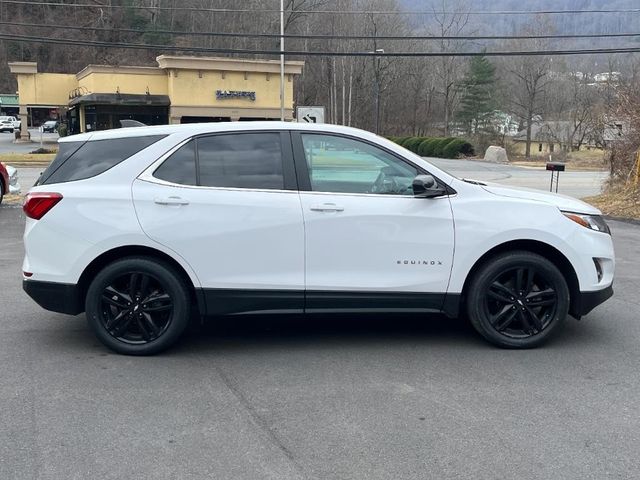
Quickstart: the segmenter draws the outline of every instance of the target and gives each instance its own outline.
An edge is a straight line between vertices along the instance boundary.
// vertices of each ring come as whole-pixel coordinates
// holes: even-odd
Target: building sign
[[[307,107],[297,107],[297,112],[296,116],[297,122],[302,123],[324,123],[325,115],[325,108],[322,106],[311,106]]]
[[[221,100],[227,99],[242,98],[248,98],[252,101],[256,100],[256,91],[238,91],[220,90],[216,90],[216,99]]]

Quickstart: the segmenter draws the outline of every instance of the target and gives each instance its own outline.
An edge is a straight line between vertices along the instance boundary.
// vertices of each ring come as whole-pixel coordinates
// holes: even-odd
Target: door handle
[[[170,196],[172,197],[158,198],[159,197],[154,198],[154,203],[161,205],[166,205],[170,206],[172,205],[177,206],[188,205],[189,201],[177,196]]]
[[[344,207],[331,203],[324,203],[326,204],[315,205],[310,207],[311,212],[312,211],[325,212],[340,212],[344,211]]]

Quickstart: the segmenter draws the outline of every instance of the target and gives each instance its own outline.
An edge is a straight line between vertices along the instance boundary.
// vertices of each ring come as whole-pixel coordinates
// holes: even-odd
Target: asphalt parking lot
[[[41,134],[37,128],[30,128],[29,130],[32,142],[26,143],[14,143],[14,134],[6,132],[0,133],[0,153],[28,153],[38,148],[40,148],[42,139],[42,145],[45,149],[51,147],[57,140],[59,138],[57,133],[43,133]]]
[[[69,317],[40,310],[21,290],[21,273],[23,216],[18,206],[2,205],[0,209],[0,459],[0,479],[206,479],[573,479],[636,478],[640,469],[640,333],[638,287],[640,283],[640,227],[611,221],[618,259],[615,297],[579,322],[571,319],[554,342],[534,351],[504,351],[487,346],[464,322],[412,316],[302,317],[234,317],[190,334],[171,352],[148,359],[114,355],[98,344],[86,327],[83,316]]]

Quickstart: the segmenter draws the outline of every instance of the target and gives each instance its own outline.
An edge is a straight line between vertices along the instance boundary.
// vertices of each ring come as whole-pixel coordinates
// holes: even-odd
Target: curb
[[[41,162],[12,162],[14,163],[10,163],[10,165],[16,168],[44,168],[48,167],[51,162],[45,162],[47,163]]]

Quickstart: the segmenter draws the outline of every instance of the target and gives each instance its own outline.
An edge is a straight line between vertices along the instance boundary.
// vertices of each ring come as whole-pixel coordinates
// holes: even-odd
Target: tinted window
[[[199,177],[200,185],[214,187],[228,187],[266,189],[284,189],[282,152],[279,133],[247,133],[245,134],[228,134],[197,138]]]
[[[363,193],[405,195],[413,196],[412,183],[418,172],[416,168],[381,149],[360,141],[332,135],[302,134],[303,145],[310,176],[312,191],[347,193]]]
[[[59,183],[85,179],[101,174],[164,137],[165,136],[143,136],[135,137],[90,141],[83,144],[77,149],[59,162],[54,161],[41,177],[40,184],[46,184]],[[57,168],[53,168],[57,162]]]
[[[181,147],[165,160],[162,164],[154,173],[154,177],[163,180],[174,183],[186,185],[196,185],[196,168],[195,145],[195,141],[192,140]]]
[[[41,184],[47,180],[63,163],[67,161],[69,157],[77,151],[85,142],[61,142],[59,145],[59,149],[55,158],[52,162],[41,175],[40,178],[36,184]]]

